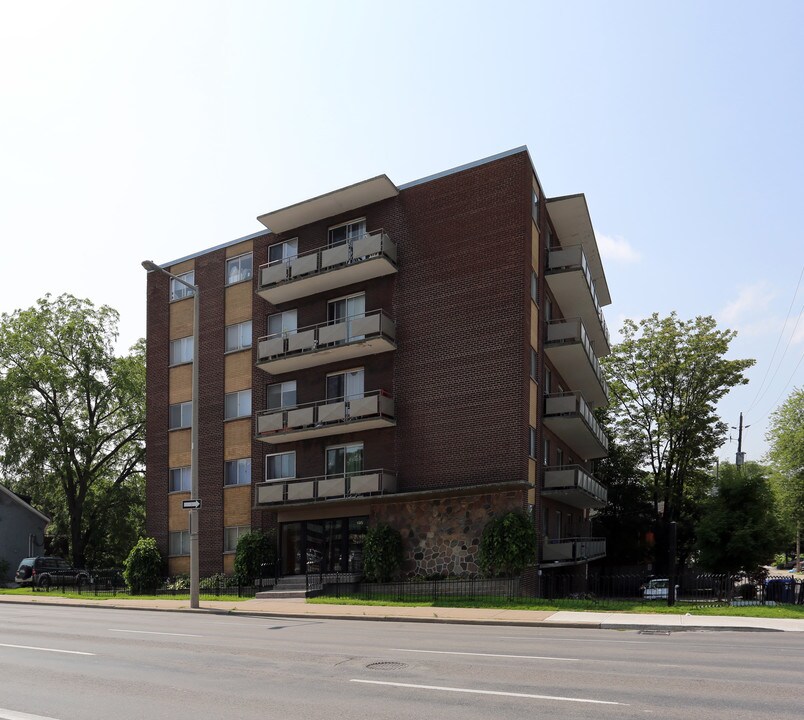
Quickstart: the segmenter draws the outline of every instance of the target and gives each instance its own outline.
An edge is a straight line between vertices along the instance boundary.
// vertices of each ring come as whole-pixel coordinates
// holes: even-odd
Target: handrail
[[[552,490],[560,490],[570,488],[582,490],[592,496],[607,501],[607,487],[581,466],[577,464],[570,465],[556,466],[546,466],[544,469],[544,484],[543,491],[548,492]],[[574,481],[570,484],[552,484],[548,486],[546,482],[548,473],[557,473],[564,472],[572,473]]]
[[[597,377],[600,382],[607,397],[609,393],[609,388],[598,359],[594,352],[591,341],[582,319],[583,318],[568,318],[556,319],[547,321],[548,331],[548,335],[546,345],[555,344],[567,344],[576,342],[576,337],[572,337],[550,338],[550,327],[557,327],[563,324],[571,325],[574,324],[579,327],[578,336],[583,347]]]
[[[380,389],[378,390],[368,391],[358,394],[350,396],[342,396],[327,398],[323,400],[301,403],[274,408],[265,409],[256,413],[257,417],[269,415],[287,411],[313,407],[313,408],[340,402],[347,402],[351,400],[357,400],[375,396],[391,398],[391,394],[384,390]]]
[[[561,393],[553,393],[545,395],[545,415],[565,415],[569,413],[565,410],[549,413],[547,411],[549,400],[554,399],[567,398],[571,396],[575,397],[575,408],[571,412],[577,413],[600,442],[604,448],[608,449],[608,438],[595,418],[592,411],[580,392],[569,391]]]
[[[331,326],[346,322],[372,317],[379,314],[394,323],[392,318],[382,309],[375,309],[377,310],[368,311],[358,314],[347,316],[334,320],[330,320],[290,330],[284,330],[279,332],[266,335],[258,338],[258,343],[268,340],[279,338],[285,338],[308,331]]]

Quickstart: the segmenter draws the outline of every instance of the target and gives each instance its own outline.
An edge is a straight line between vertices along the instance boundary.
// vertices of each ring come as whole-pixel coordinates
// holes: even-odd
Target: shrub
[[[156,542],[154,538],[140,538],[129,554],[124,563],[123,576],[132,593],[136,594],[155,589],[161,584],[163,576],[163,561]]]
[[[496,517],[489,521],[484,529],[478,555],[478,562],[483,572],[488,575],[518,575],[529,565],[537,560],[537,535],[531,520],[522,512],[510,512],[505,515]]]
[[[246,533],[239,538],[236,550],[234,565],[234,575],[241,584],[247,585],[252,583],[255,578],[262,576],[262,565],[268,565],[272,569],[276,560],[275,537],[273,533],[267,534],[261,531],[255,530]]]
[[[380,523],[368,529],[363,546],[364,571],[367,581],[386,582],[396,574],[401,564],[403,553],[401,536],[398,531],[385,524]]]

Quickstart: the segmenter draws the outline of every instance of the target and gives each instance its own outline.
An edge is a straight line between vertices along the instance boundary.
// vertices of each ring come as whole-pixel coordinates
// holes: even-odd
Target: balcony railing
[[[595,418],[591,409],[578,392],[565,392],[565,393],[546,395],[545,400],[545,411],[543,420],[546,426],[574,449],[584,459],[590,459],[604,457],[608,454],[608,439]]]
[[[543,495],[560,501],[578,508],[597,508],[604,507],[607,502],[607,488],[581,467],[577,465],[556,467],[547,467],[544,474]]]
[[[380,390],[364,393],[359,396],[345,398],[341,397],[287,407],[268,410],[258,413],[256,418],[257,438],[269,443],[280,443],[348,432],[386,427],[395,425],[394,400],[387,392]]]
[[[313,477],[272,480],[256,485],[256,504],[261,506],[319,502],[395,493],[397,486],[395,473],[381,469],[363,471],[340,475],[329,475]]]
[[[581,315],[587,322],[587,326],[593,328],[592,320],[599,325],[599,332],[594,332],[593,336],[598,356],[608,354],[610,347],[609,331],[595,289],[595,285],[586,256],[581,245],[566,247],[548,250],[547,280],[565,315],[570,316]],[[569,271],[579,271],[586,287],[591,304],[584,303],[578,292],[578,288],[561,283],[561,275]]]
[[[567,564],[585,562],[604,557],[606,553],[606,538],[576,537],[572,538],[549,539],[542,546],[542,560],[546,563],[563,563]]]
[[[609,388],[598,359],[595,354],[591,341],[581,318],[552,320],[547,323],[547,340],[544,349],[555,365],[561,368],[562,375],[574,389],[578,390],[597,406],[607,405]]]
[[[278,374],[319,365],[383,352],[395,349],[395,322],[380,309],[366,313],[267,336],[258,340],[258,367],[273,374]]]
[[[258,294],[271,303],[277,304],[396,272],[397,246],[381,228],[338,245],[320,247],[283,260],[279,260],[259,266]]]

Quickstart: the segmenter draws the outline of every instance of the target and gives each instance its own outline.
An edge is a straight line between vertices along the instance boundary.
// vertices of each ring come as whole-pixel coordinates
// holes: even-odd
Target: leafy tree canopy
[[[137,538],[142,524],[144,502],[142,464],[144,459],[145,379],[144,341],[139,341],[127,356],[117,357],[114,352],[119,317],[116,310],[65,294],[55,299],[48,295],[33,307],[0,316],[0,465],[16,490],[27,495],[54,519],[50,528],[65,539],[75,565],[120,564]]]

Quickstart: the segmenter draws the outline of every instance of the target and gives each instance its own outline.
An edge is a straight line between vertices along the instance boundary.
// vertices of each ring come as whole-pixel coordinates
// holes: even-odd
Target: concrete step
[[[303,589],[299,590],[280,590],[276,590],[264,591],[256,593],[255,597],[258,599],[279,599],[304,598],[308,596],[307,591]]]

